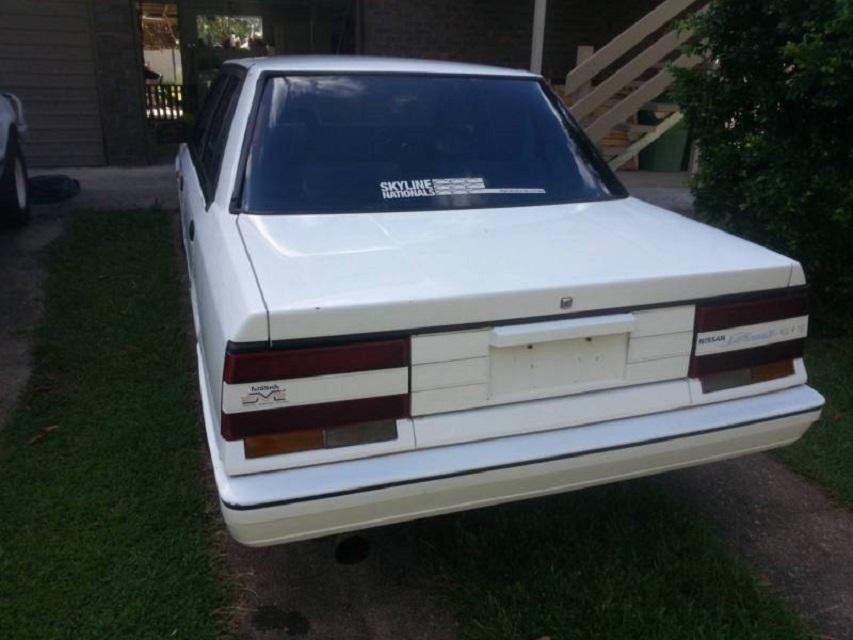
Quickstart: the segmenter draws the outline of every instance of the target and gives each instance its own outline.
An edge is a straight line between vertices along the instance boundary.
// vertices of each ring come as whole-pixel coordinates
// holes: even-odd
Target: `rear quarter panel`
[[[184,180],[184,188],[180,198],[182,226],[188,259],[191,295],[195,327],[200,353],[200,366],[204,368],[208,387],[207,396],[211,401],[218,431],[218,412],[221,402],[223,363],[228,342],[265,342],[269,339],[267,313],[250,261],[245,251],[237,224],[238,218],[214,200],[208,208],[205,202],[195,167],[189,152],[183,148],[178,161]],[[190,240],[187,229],[191,221],[194,226],[194,239]]]

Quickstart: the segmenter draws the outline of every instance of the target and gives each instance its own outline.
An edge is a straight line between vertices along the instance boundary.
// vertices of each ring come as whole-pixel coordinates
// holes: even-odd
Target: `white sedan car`
[[[183,234],[190,273],[204,419],[222,510],[232,536],[248,545],[270,545],[550,494],[783,446],[798,439],[819,416],[824,399],[807,385],[802,357],[808,322],[804,273],[797,261],[629,196],[542,78],[522,71],[471,65],[356,57],[282,57],[228,62],[210,92],[190,142],[181,149],[177,162]]]

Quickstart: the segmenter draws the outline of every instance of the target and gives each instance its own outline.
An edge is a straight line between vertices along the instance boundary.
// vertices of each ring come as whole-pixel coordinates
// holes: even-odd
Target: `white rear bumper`
[[[820,415],[823,396],[805,385],[758,396],[656,414],[539,433],[405,452],[370,458],[243,476],[227,476],[222,468],[217,451],[213,449],[213,465],[224,518],[233,537],[244,544],[259,546],[283,543],[571,490],[708,462],[794,443]],[[209,430],[208,441],[215,447],[215,439]],[[208,431],[212,421],[205,415]]]

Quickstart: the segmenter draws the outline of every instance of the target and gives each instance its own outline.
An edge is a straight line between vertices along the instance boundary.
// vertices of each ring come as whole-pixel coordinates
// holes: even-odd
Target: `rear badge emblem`
[[[270,385],[252,385],[249,390],[249,393],[241,397],[241,401],[243,405],[260,404],[266,404],[286,401],[286,390],[281,388],[276,384]]]
[[[560,308],[563,309],[570,309],[572,306],[573,302],[573,298],[571,297],[564,297],[560,299]]]

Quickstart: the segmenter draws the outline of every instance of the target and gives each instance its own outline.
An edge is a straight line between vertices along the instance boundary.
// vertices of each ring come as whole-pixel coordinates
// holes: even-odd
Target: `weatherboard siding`
[[[14,93],[23,101],[30,134],[23,148],[30,166],[76,166],[101,165],[106,163],[101,123],[90,10],[88,0],[42,0],[31,2],[16,0],[0,0],[0,90]]]

